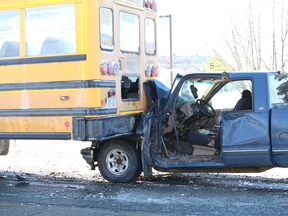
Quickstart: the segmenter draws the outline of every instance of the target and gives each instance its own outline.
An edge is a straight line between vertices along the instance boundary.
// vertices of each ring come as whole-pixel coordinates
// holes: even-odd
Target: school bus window
[[[76,52],[76,41],[75,18],[75,4],[69,5],[53,6],[37,8],[26,9],[25,14],[25,27],[26,49],[26,56],[48,55],[69,54]]]
[[[155,21],[153,19],[149,18],[145,18],[145,46],[146,54],[155,55],[156,51],[155,27]]]
[[[16,11],[12,11],[0,12],[0,58],[15,57],[19,57],[20,55],[19,43],[20,39],[20,34],[19,25],[20,23],[19,12],[18,10]]]
[[[120,48],[122,52],[140,53],[140,34],[139,19],[138,15],[133,14],[121,11],[120,12]]]
[[[101,7],[100,10],[100,39],[101,49],[110,51],[114,50],[114,43],[113,24],[113,13],[112,9],[103,7]]]
[[[139,77],[137,76],[130,76],[126,75],[128,76],[122,76],[121,83],[121,96],[122,100],[139,100],[140,98],[140,94]]]

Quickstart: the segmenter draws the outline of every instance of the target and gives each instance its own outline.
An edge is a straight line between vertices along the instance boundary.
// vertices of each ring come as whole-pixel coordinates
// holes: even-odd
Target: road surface
[[[89,143],[45,141],[18,141],[12,143],[9,155],[0,157],[0,175],[5,177],[0,179],[0,216],[16,215],[38,215],[85,215],[89,214],[98,215],[261,215],[288,215],[288,170],[279,168],[258,174],[243,174],[239,175],[223,174],[202,174],[198,173],[188,174],[171,174],[154,172],[154,177],[146,179],[140,177],[137,182],[128,184],[115,184],[105,181],[97,171],[91,171],[79,153],[80,149],[89,146]],[[17,179],[17,175],[26,179],[21,181]]]

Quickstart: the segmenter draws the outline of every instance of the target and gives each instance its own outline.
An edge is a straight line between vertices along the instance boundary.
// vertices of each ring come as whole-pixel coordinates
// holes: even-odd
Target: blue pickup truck
[[[161,171],[172,172],[261,172],[276,167],[288,167],[288,77],[286,73],[278,72],[224,72],[222,73],[196,73],[183,76],[177,75],[171,88],[168,88],[158,80],[149,80],[143,84],[148,100],[147,111],[143,113],[140,121],[135,124],[135,130],[133,134],[99,144],[90,149],[93,157],[93,162],[98,161],[99,170],[106,179],[112,182],[127,182],[135,180],[143,170],[144,176],[152,176],[152,168]]]

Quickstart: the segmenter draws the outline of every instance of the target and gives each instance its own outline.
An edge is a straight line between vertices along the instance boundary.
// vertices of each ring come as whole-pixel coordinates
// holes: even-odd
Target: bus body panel
[[[113,132],[97,133],[97,128],[91,129],[100,125],[107,125],[113,121],[126,122],[126,127],[114,131],[115,136],[131,134],[140,113],[146,110],[146,99],[142,83],[151,77],[145,76],[145,68],[147,64],[152,65],[158,64],[156,51],[153,55],[147,55],[145,51],[145,18],[149,17],[156,21],[156,12],[145,9],[142,0],[49,0],[43,1],[21,0],[3,0],[0,4],[0,18],[9,24],[7,30],[0,25],[0,34],[4,39],[0,43],[0,98],[1,102],[0,107],[0,139],[62,139],[91,140],[102,140],[113,138]],[[135,14],[139,19],[139,53],[132,53],[121,50],[120,37],[120,12],[127,14]],[[106,50],[101,47],[101,17],[100,12],[102,7],[111,9],[113,22],[113,50]],[[102,74],[99,67],[102,62],[108,63],[117,63],[119,67],[119,73],[114,75]],[[134,86],[129,89],[124,80],[134,81]],[[54,26],[63,24],[63,29]],[[66,17],[74,17],[74,22]],[[46,11],[48,15],[42,16]],[[80,129],[84,124],[84,130]],[[75,117],[80,120],[74,121]],[[76,128],[73,133],[74,124]],[[67,52],[62,50],[67,48]]]

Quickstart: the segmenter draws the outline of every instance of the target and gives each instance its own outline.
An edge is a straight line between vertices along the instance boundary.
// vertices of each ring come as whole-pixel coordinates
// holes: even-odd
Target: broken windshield
[[[212,87],[214,83],[212,82],[205,81],[201,80],[193,80],[189,79],[184,82],[179,92],[177,100],[176,106],[182,105],[188,102],[192,102],[198,99],[203,99],[206,92]]]

